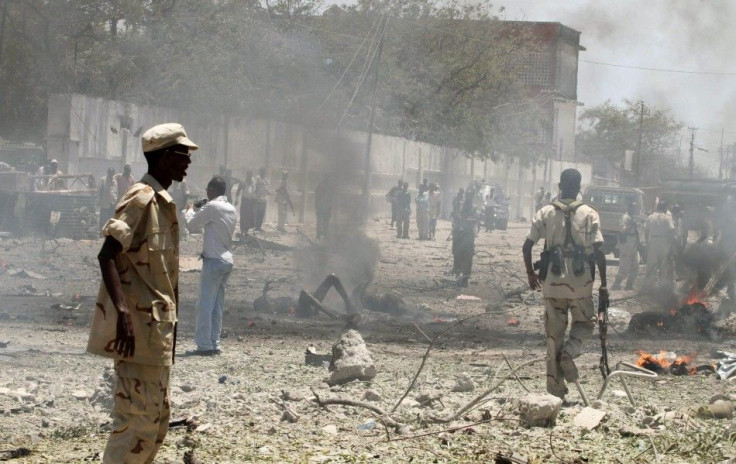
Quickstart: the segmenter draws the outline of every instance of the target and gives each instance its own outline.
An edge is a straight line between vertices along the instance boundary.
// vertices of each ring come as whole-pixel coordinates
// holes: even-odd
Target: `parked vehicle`
[[[480,211],[481,222],[487,232],[495,229],[502,230],[506,230],[508,225],[509,213],[509,203],[500,185],[494,184],[480,183],[476,191],[477,201]]]
[[[636,188],[623,187],[589,186],[582,197],[584,202],[598,211],[604,240],[604,254],[612,253],[618,258],[618,252],[617,248],[619,231],[619,224],[622,216],[627,210],[629,204],[636,202],[640,207],[640,220],[643,225],[646,218],[647,209],[645,203],[645,196],[643,191]],[[641,233],[645,232],[641,227]]]

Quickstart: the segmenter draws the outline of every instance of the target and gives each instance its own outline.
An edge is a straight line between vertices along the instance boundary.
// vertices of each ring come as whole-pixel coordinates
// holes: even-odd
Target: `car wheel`
[[[507,230],[508,219],[499,219],[496,223],[496,228],[503,231]]]

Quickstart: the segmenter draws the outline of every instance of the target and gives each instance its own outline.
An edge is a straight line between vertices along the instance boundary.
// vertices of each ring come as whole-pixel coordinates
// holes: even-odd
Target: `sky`
[[[721,129],[725,129],[724,144],[736,143],[736,62],[733,58],[736,50],[736,1],[724,0],[596,0],[497,0],[496,6],[506,8],[499,16],[507,20],[548,21],[559,22],[581,32],[581,43],[587,50],[580,53],[579,74],[578,99],[587,107],[595,106],[609,99],[615,103],[628,99],[643,99],[645,104],[670,111],[673,117],[691,127],[697,127],[695,145],[707,150],[696,154],[696,163],[709,169],[713,175],[717,175]],[[727,73],[732,75],[710,75],[649,71],[592,64],[586,60],[621,65],[672,70]],[[683,153],[687,152],[688,135],[684,134]]]

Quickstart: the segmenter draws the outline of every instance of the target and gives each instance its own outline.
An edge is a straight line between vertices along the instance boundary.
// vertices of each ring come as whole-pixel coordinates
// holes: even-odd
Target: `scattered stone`
[[[461,294],[456,297],[455,300],[462,301],[481,301],[481,298],[476,296],[470,295]]]
[[[285,409],[281,417],[281,421],[286,421],[290,423],[295,423],[299,421],[300,416],[298,415],[288,408],[285,408]]]
[[[381,401],[382,400],[382,396],[377,391],[370,389],[364,393],[363,398],[364,399],[368,401],[377,402]]]
[[[202,464],[200,460],[195,456],[195,451],[193,450],[188,450],[184,453],[183,460],[184,464]]]
[[[206,423],[201,425],[200,425],[194,430],[197,432],[205,432],[209,429],[211,428],[212,424],[210,423]]]
[[[475,384],[472,378],[466,373],[462,373],[457,376],[455,380],[455,384],[452,389],[453,392],[472,392],[475,388]]]
[[[229,378],[225,375],[223,375],[219,377],[218,381],[220,384],[224,384],[227,380]]]
[[[376,422],[374,420],[370,420],[370,421],[364,423],[359,426],[358,425],[358,430],[361,431],[369,431],[373,430],[376,426]]]
[[[186,384],[182,385],[181,384],[180,388],[183,392],[188,393],[193,391],[197,388],[196,387]],[[221,381],[220,383],[222,383]]]
[[[562,399],[549,394],[529,394],[520,400],[519,407],[522,423],[530,427],[538,426],[547,427],[554,424],[558,414],[562,405]]]
[[[72,395],[75,399],[80,400],[84,400],[88,399],[91,395],[89,392],[81,390],[77,390],[72,393]]]
[[[267,446],[263,446],[259,448],[258,448],[257,452],[262,455],[267,455],[272,453],[271,449]]]
[[[322,430],[325,434],[330,435],[337,435],[337,429],[336,425],[332,424],[330,424],[323,427],[322,426]]]
[[[619,430],[620,435],[623,437],[637,437],[646,436],[652,434],[652,431],[647,429],[643,429],[627,424],[623,424]]]
[[[575,416],[573,423],[575,426],[584,428],[588,430],[592,430],[596,428],[607,415],[606,411],[601,410],[590,407],[586,407]]]
[[[289,390],[282,390],[280,397],[283,401],[299,402],[305,400],[305,395],[300,392]]]
[[[717,399],[708,405],[699,407],[696,412],[697,417],[705,419],[732,419],[734,410],[732,402],[729,400]]]
[[[329,369],[332,375],[327,379],[327,383],[331,386],[346,383],[355,380],[360,380],[364,381],[374,379],[376,372],[372,355],[366,346],[364,340],[358,331],[352,329],[343,333],[338,341],[332,348],[332,359]]]
[[[423,393],[416,397],[416,401],[419,406],[426,407],[430,407],[436,402],[441,401],[441,394]]]

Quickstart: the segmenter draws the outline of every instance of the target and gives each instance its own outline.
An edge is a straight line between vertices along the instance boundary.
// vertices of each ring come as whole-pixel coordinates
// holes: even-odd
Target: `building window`
[[[549,88],[552,84],[552,61],[549,53],[542,51],[527,52],[522,59],[522,71],[520,77],[521,82],[529,86]]]

